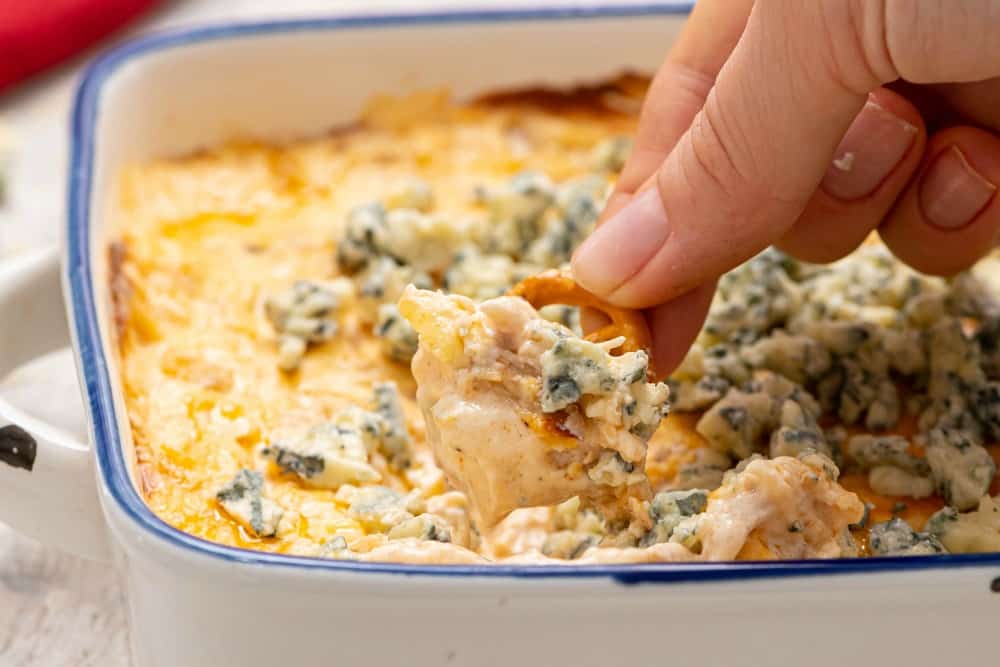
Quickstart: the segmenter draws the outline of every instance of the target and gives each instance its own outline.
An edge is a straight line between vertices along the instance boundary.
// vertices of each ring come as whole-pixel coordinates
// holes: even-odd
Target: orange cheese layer
[[[351,404],[370,408],[372,384],[388,379],[400,385],[417,463],[403,475],[384,470],[383,484],[404,492],[417,488],[430,497],[446,490],[424,442],[424,426],[413,399],[415,386],[407,368],[385,359],[368,328],[349,312],[334,340],[311,348],[297,373],[278,371],[274,335],[260,308],[262,296],[285,289],[295,279],[328,279],[335,276],[334,240],[350,207],[384,196],[395,182],[416,175],[432,185],[438,211],[458,215],[480,212],[470,195],[477,185],[502,181],[520,170],[537,169],[560,181],[588,171],[592,147],[602,139],[635,131],[635,98],[615,92],[613,108],[600,106],[598,96],[509,95],[465,106],[453,106],[443,94],[421,94],[405,101],[377,100],[356,128],[284,147],[233,145],[196,156],[132,167],[121,176],[118,254],[124,253],[114,285],[119,317],[120,364],[136,457],[135,481],[154,512],[171,525],[200,537],[225,544],[277,552],[311,553],[335,534],[366,534],[331,491],[306,487],[270,468],[266,476],[269,495],[293,516],[294,530],[277,538],[253,538],[215,504],[214,493],[242,467],[261,467],[254,454],[257,446],[325,420]],[[663,424],[650,443],[647,471],[654,489],[668,485],[706,442],[693,429],[699,415],[674,413]],[[918,528],[941,503],[874,495],[863,476],[844,475],[842,484],[875,506],[872,521],[888,519],[898,502],[906,503],[901,515]],[[762,543],[751,538],[740,557],[768,558]],[[569,446],[548,424],[539,424],[561,446]],[[641,82],[627,80],[625,89],[641,92]],[[992,455],[1000,462],[1000,446],[991,446]],[[991,492],[1000,492],[1000,477]]]
[[[125,251],[117,282],[122,376],[136,454],[136,480],[153,511],[174,527],[216,542],[271,551],[305,553],[339,533],[364,535],[364,528],[351,519],[331,491],[307,488],[271,468],[266,477],[269,495],[295,517],[295,531],[278,538],[254,539],[217,507],[213,494],[242,467],[260,467],[253,454],[260,444],[323,421],[350,404],[370,408],[372,383],[390,378],[401,387],[418,463],[403,476],[387,471],[383,484],[404,491],[419,487],[428,496],[444,491],[443,481],[424,444],[422,419],[412,399],[416,389],[407,368],[385,359],[369,329],[349,313],[334,341],[310,348],[299,371],[290,375],[278,371],[274,335],[260,309],[261,297],[287,288],[296,279],[328,279],[335,276],[334,240],[350,207],[386,196],[393,184],[416,175],[432,186],[436,211],[458,215],[481,212],[471,195],[477,185],[501,182],[525,168],[544,171],[556,182],[589,173],[593,147],[603,139],[634,132],[642,80],[624,79],[616,92],[601,91],[566,97],[547,95],[504,96],[465,106],[454,106],[443,93],[423,93],[402,101],[376,100],[358,127],[288,146],[233,145],[199,155],[129,168],[121,177],[120,252]]]

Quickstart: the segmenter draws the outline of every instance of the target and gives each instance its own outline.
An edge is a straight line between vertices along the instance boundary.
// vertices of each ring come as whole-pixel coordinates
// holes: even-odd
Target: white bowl
[[[90,447],[0,401],[0,516],[27,534],[93,557],[114,558],[127,584],[134,661],[143,666],[364,664],[569,665],[648,664],[875,664],[991,664],[996,661],[995,620],[1000,600],[1000,554],[796,562],[560,567],[534,566],[416,566],[332,561],[253,552],[210,543],[172,528],[150,512],[134,485],[133,452],[115,352],[109,341],[108,242],[115,238],[113,179],[124,164],[182,154],[236,137],[275,140],[314,135],[355,118],[370,95],[446,85],[461,98],[499,88],[537,84],[560,86],[604,79],[628,68],[653,71],[677,34],[689,4],[676,2],[650,6],[366,16],[209,27],[152,36],[124,46],[93,64],[79,87],[74,114],[69,213],[61,272],[54,251],[25,258],[0,271],[0,374],[65,343],[68,316],[90,427]],[[60,274],[67,310],[59,304]]]

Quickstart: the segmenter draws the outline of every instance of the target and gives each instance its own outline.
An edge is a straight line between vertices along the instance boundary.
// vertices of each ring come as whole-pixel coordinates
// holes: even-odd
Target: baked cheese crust
[[[946,516],[939,483],[923,467],[861,466],[838,458],[844,474],[828,464],[833,452],[774,451],[772,458],[748,460],[747,440],[733,441],[713,413],[721,405],[746,412],[760,400],[735,395],[738,379],[705,370],[706,360],[689,360],[672,381],[674,410],[649,440],[645,471],[656,497],[643,510],[648,519],[619,527],[573,499],[553,508],[520,509],[482,535],[470,519],[468,498],[449,488],[431,453],[409,366],[418,338],[394,304],[406,284],[451,290],[479,302],[499,295],[526,274],[560,265],[593,224],[628,150],[646,80],[627,77],[573,94],[533,91],[498,95],[458,105],[443,91],[374,100],[357,125],[286,146],[234,144],[189,157],[134,166],[121,174],[120,238],[111,249],[122,380],[136,454],[135,479],[152,510],[168,524],[202,538],[232,546],[307,556],[419,562],[646,562],[703,559],[849,556],[869,553],[868,528],[880,525],[872,540],[940,545],[937,537],[920,534],[932,513],[944,544],[984,543],[965,534],[992,530],[988,522],[965,520],[970,504]],[[851,424],[847,434],[918,435],[917,417],[903,415],[889,424]],[[542,315],[574,329],[576,312],[556,309]],[[805,416],[808,428],[831,429],[837,422]],[[875,493],[871,481],[898,494]],[[783,415],[770,428],[789,428]]]

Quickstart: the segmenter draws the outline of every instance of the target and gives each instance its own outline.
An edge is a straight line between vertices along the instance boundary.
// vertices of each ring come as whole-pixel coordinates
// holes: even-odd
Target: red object
[[[0,0],[0,93],[33,74],[66,60],[91,46],[158,4],[161,0]]]

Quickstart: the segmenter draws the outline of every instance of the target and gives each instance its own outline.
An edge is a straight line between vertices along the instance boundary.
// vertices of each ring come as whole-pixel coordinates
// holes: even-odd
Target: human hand
[[[634,148],[598,227],[573,256],[573,272],[579,284],[615,305],[647,309],[658,370],[664,375],[680,362],[704,321],[718,277],[772,244],[805,261],[828,262],[847,255],[875,229],[894,254],[920,271],[946,276],[967,267],[993,248],[1000,226],[1000,197],[994,196],[1000,180],[1000,3],[996,0],[923,0],[919,2],[900,0],[699,0],[680,39],[652,83],[644,105]]]

